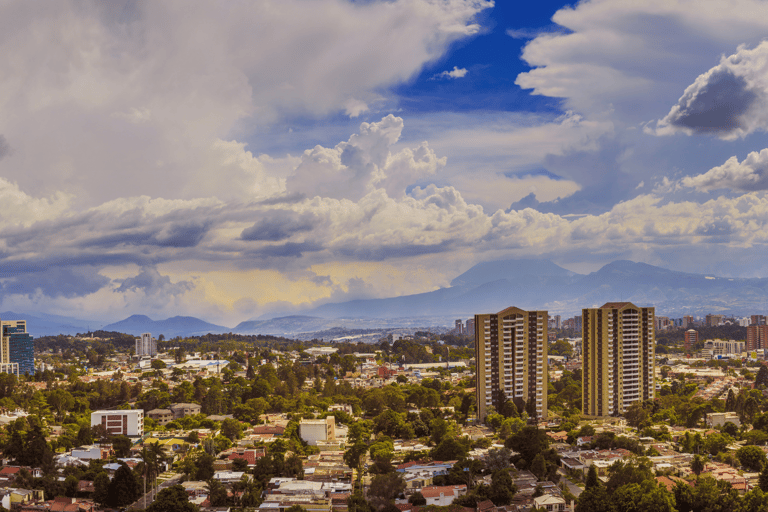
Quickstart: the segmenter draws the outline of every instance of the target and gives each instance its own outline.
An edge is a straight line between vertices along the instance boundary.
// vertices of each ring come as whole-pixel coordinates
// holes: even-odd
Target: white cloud
[[[26,1],[6,2],[0,8],[0,132],[13,150],[3,158],[5,177],[26,189],[49,195],[62,190],[80,197],[79,206],[92,206],[117,197],[145,195],[190,198],[209,193],[211,184],[222,198],[236,196],[233,190],[274,189],[258,177],[247,183],[243,177],[255,171],[247,153],[233,157],[226,175],[239,177],[229,193],[215,181],[215,157],[221,153],[220,141],[242,141],[243,130],[265,134],[275,122],[298,116],[360,115],[391,88],[417,74],[425,65],[441,57],[452,42],[479,31],[474,15],[494,4],[484,0],[404,0],[356,3],[337,0],[240,2],[222,6],[173,0],[159,3],[58,2],[55,8],[42,10]]]
[[[314,196],[349,199],[356,201],[377,188],[384,188],[391,197],[404,196],[406,187],[425,177],[435,174],[446,162],[445,158],[438,158],[425,142],[415,148],[407,148],[393,154],[390,149],[400,138],[403,127],[403,119],[390,115],[375,123],[362,123],[359,132],[333,148],[318,146],[305,152],[300,163],[286,182],[287,192]]]
[[[647,120],[662,108],[666,111],[693,78],[712,66],[724,52],[731,51],[740,44],[755,45],[764,38],[768,24],[768,4],[757,0],[739,0],[726,4],[716,0],[652,0],[641,2],[630,0],[591,0],[561,9],[551,19],[567,33],[540,35],[525,45],[522,58],[535,69],[518,75],[516,83],[536,94],[564,98],[568,107],[588,116],[609,116],[614,120],[633,125]]]
[[[434,76],[433,78],[446,78],[453,79],[462,78],[466,76],[469,71],[465,68],[459,68],[456,66],[454,66],[453,70],[448,71],[448,70],[442,72]]]
[[[353,98],[346,101],[344,105],[345,107],[345,113],[351,118],[359,117],[359,115],[369,110],[368,105],[364,102]]]
[[[728,159],[723,165],[715,167],[701,175],[682,178],[683,186],[694,188],[700,191],[710,191],[722,189],[728,189],[742,191],[761,191],[768,190],[768,149],[764,149],[759,152],[752,152],[740,163],[735,155]]]
[[[727,57],[723,56],[719,64],[697,77],[694,83],[687,87],[683,95],[664,118],[658,121],[655,129],[646,126],[646,132],[658,135],[667,135],[679,132],[713,134],[725,140],[731,140],[745,136],[757,130],[764,131],[768,130],[768,40],[751,50],[742,44],[735,53]]]

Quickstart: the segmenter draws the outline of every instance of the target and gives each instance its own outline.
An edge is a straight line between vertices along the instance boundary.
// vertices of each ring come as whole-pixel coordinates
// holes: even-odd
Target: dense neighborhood
[[[212,335],[167,340],[146,334],[139,338],[111,331],[35,339],[35,375],[0,373],[2,467],[0,471],[0,506],[18,511],[179,510],[306,512],[461,512],[678,510],[764,510],[768,505],[768,367],[736,341],[703,338],[711,333],[747,338],[746,328],[719,318],[717,325],[656,326],[653,399],[633,401],[621,415],[584,415],[584,341],[570,323],[551,318],[538,334],[545,337],[546,414],[530,404],[509,400],[496,407],[490,398],[482,416],[478,413],[479,379],[475,321],[484,321],[481,315],[446,334],[417,331],[384,337],[374,344],[293,340],[268,336]],[[686,333],[698,327],[699,340]],[[503,314],[520,313],[513,307]]]

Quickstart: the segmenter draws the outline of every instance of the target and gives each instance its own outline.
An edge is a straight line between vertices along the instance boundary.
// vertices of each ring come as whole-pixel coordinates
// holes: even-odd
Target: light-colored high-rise
[[[476,378],[477,382],[477,417],[483,421],[492,405],[496,411],[501,411],[506,401],[512,401],[519,407],[525,404],[527,410],[534,412],[537,418],[547,418],[547,394],[548,382],[547,359],[547,332],[548,316],[547,311],[525,311],[515,307],[510,307],[498,313],[475,315]]]
[[[655,354],[654,307],[638,307],[628,302],[607,303],[600,308],[583,309],[582,344],[582,412],[588,416],[615,416],[623,414],[632,403],[654,398],[655,385],[654,378]]]
[[[35,372],[34,361],[34,344],[32,336],[27,332],[26,325],[26,320],[2,320],[0,324],[2,331],[0,339],[0,372],[22,375],[26,374],[33,375]]]
[[[156,340],[152,337],[151,333],[144,333],[141,337],[135,339],[135,351],[137,356],[150,356],[154,357],[157,353],[157,345]]]

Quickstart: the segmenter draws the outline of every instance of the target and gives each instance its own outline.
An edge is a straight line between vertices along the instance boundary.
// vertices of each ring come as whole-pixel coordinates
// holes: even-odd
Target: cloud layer
[[[0,280],[2,307],[99,316],[111,321],[138,311],[155,315],[192,314],[226,325],[269,311],[292,311],[330,301],[436,290],[477,261],[513,257],[547,257],[564,264],[596,266],[619,257],[704,271],[726,261],[760,261],[766,242],[768,150],[759,138],[767,123],[768,5],[754,0],[661,1],[591,0],[557,11],[548,29],[497,29],[528,40],[521,55],[529,69],[507,79],[531,94],[555,98],[543,111],[496,110],[482,103],[471,109],[408,110],[415,100],[398,96],[399,86],[421,80],[438,90],[460,90],[490,77],[484,63],[447,61],[453,49],[493,30],[478,21],[494,4],[483,0],[401,0],[389,1],[297,0],[211,4],[172,2],[57,2],[42,12],[33,2],[7,2],[0,6],[0,155]],[[265,142],[285,141],[286,151],[262,152]],[[760,263],[750,263],[743,274],[768,272]],[[293,128],[304,133],[305,145],[293,144]],[[690,137],[657,137],[682,132]]]
[[[689,134],[696,133],[711,134],[727,140],[743,137],[757,130],[765,131],[768,126],[768,113],[765,109],[768,105],[768,42],[764,42],[751,50],[742,45],[735,54],[722,58],[720,64],[699,76],[665,117],[659,121],[654,132],[658,135],[666,135],[681,131]]]

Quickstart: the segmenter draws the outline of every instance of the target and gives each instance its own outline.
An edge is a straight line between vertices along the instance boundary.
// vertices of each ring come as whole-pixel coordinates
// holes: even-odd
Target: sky
[[[737,277],[767,276],[768,166],[768,3],[755,0],[593,0],[573,3],[475,0],[273,0],[218,2],[179,0],[118,2],[3,0],[0,11],[0,309],[115,321],[137,313],[157,319],[186,314],[231,327],[246,319],[296,313],[329,302],[420,293],[439,289],[476,263],[497,259],[543,258],[585,274],[621,258],[679,270]]]

